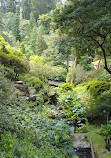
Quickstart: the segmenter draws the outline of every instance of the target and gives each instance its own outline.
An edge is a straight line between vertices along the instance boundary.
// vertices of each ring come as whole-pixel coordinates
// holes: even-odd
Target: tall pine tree
[[[14,16],[13,22],[13,26],[12,30],[14,37],[15,35],[16,41],[20,40],[19,41],[21,40],[19,27],[20,25],[20,21],[19,8],[17,8],[16,14]]]
[[[29,20],[30,19],[31,7],[31,0],[23,0],[22,5],[23,5],[23,9],[22,14],[23,18]]]
[[[36,47],[36,54],[38,55],[42,55],[43,51],[47,49],[47,46],[45,41],[42,35],[42,30],[41,27],[37,38]]]
[[[8,0],[6,6],[6,10],[7,12],[11,12],[16,13],[16,0]]]

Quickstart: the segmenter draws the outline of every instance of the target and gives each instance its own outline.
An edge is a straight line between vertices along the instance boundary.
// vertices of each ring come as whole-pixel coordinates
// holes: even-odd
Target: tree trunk
[[[108,71],[111,75],[111,70],[108,68],[107,63],[106,54],[105,50],[101,44],[100,46],[101,48],[103,53],[105,64],[104,68],[107,70],[105,71]]]
[[[77,66],[78,56],[76,56],[75,59],[74,64],[74,68],[78,67]]]
[[[67,73],[69,69],[69,56],[67,56]]]

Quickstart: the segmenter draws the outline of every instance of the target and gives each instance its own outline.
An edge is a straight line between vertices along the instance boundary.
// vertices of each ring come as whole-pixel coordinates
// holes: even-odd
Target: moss
[[[99,81],[90,81],[87,85],[87,89],[90,94],[95,98],[102,94],[103,92],[109,90],[111,87],[111,82]]]
[[[92,140],[92,142],[94,150],[95,153],[100,155],[106,152],[107,150],[105,148],[105,137],[98,134],[99,128],[98,128],[94,126],[89,125],[87,128],[88,132],[89,131],[86,135],[87,135],[89,141]]]
[[[65,90],[72,90],[73,88],[74,87],[70,84],[68,83],[64,83],[66,84],[60,86],[60,88],[63,88]]]

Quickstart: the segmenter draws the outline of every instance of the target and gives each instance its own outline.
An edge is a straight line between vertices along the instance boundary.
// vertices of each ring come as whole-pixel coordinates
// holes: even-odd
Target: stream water
[[[91,148],[90,147],[88,148],[78,148],[73,151],[73,154],[79,157],[80,158],[92,158],[91,153]],[[69,128],[72,133],[74,133],[75,127],[73,124],[68,124],[68,122],[62,119],[57,121],[62,124],[63,124],[63,123],[68,125]],[[57,111],[57,115],[59,116],[60,115],[60,111],[58,110],[59,104],[56,105]]]

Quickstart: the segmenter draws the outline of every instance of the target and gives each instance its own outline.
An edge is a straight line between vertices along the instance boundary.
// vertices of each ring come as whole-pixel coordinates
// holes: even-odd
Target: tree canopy
[[[80,40],[82,44],[81,46],[86,49],[84,49],[84,52],[89,53],[89,52],[93,54],[100,55],[102,55],[104,57],[104,61],[105,65],[104,67],[111,75],[111,70],[108,66],[107,59],[107,57],[111,56],[111,9],[110,11],[111,5],[111,1],[109,0],[102,1],[100,0],[86,0],[82,1],[78,0],[71,0],[67,2],[62,9],[56,9],[53,15],[55,24],[54,25],[54,29],[58,29],[58,27],[61,32],[68,34],[68,36],[75,38],[76,49],[80,45]]]

